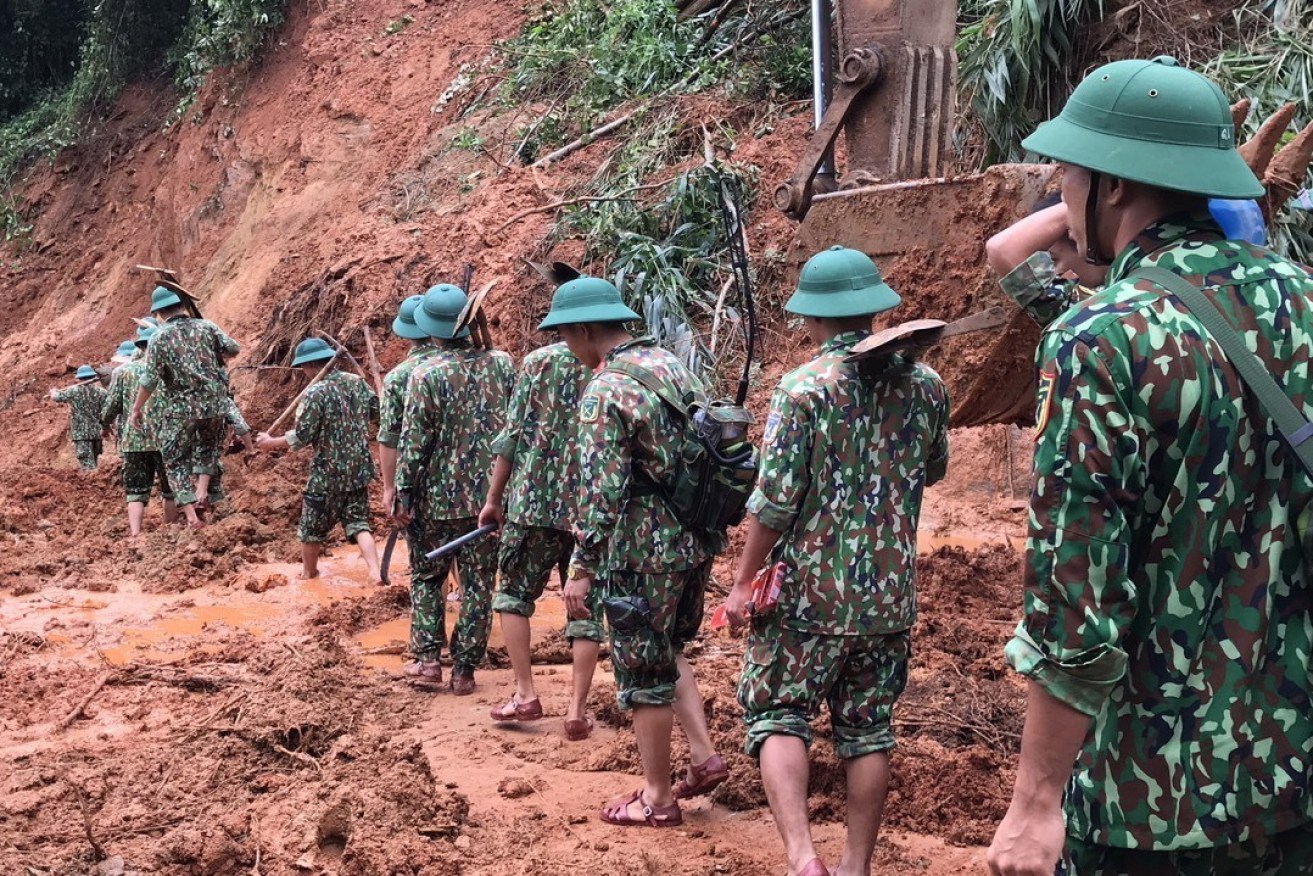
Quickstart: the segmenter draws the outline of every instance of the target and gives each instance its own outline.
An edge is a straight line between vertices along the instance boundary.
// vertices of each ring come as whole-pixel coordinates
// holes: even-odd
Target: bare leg
[[[165,524],[171,524],[176,522],[178,518],[178,506],[175,500],[169,499],[163,501],[163,515]]]
[[[847,838],[844,852],[838,868],[833,871],[838,876],[869,876],[871,861],[875,848],[882,817],[890,775],[888,754],[875,753],[846,761],[847,790]]]
[[[319,577],[319,572],[317,566],[318,559],[320,554],[320,543],[302,543],[303,563],[303,572],[301,577],[304,579],[314,579]]]
[[[196,476],[196,492],[198,500],[203,499],[208,501],[208,496],[209,486],[211,478],[211,474],[200,474]]]
[[[575,638],[572,643],[572,697],[567,711],[566,720],[581,720],[585,715],[588,696],[598,660],[600,643],[582,638]]]
[[[196,512],[195,503],[180,506],[188,525],[194,529],[204,528],[204,524],[198,516]]]
[[[371,582],[377,584],[381,583],[381,578],[379,560],[376,545],[371,533],[366,530],[356,535],[356,541],[366,565]]]
[[[136,501],[127,503],[127,509],[130,535],[135,536],[140,535],[144,517],[145,505],[143,502]]]
[[[784,843],[787,856],[789,876],[795,876],[817,855],[812,839],[808,817],[808,793],[809,765],[806,746],[801,738],[783,734],[768,736],[760,751],[759,758],[763,784],[777,828]]]
[[[504,611],[499,613],[503,637],[514,675],[516,699],[521,703],[531,703],[537,696],[532,674],[531,655],[531,631],[529,618],[515,613]]]
[[[632,723],[637,740],[645,783],[643,802],[652,807],[670,806],[675,802],[672,789],[670,753],[674,714],[670,706],[636,706],[633,711]],[[642,802],[636,801],[629,805],[629,816],[641,819]]]
[[[706,718],[704,703],[691,666],[681,653],[676,660],[679,672],[676,688],[674,710],[689,744],[691,761],[696,764],[702,764],[716,753],[710,734]]]

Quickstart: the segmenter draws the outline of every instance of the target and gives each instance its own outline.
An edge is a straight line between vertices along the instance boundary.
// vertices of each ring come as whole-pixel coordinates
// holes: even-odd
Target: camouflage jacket
[[[508,484],[507,519],[518,524],[570,531],[574,496],[578,481],[578,459],[575,449],[579,399],[591,375],[587,367],[571,354],[565,344],[558,343],[532,351],[525,357],[509,403],[504,427],[492,445],[493,452],[510,460],[513,466]]]
[[[672,387],[677,398],[692,389],[702,390],[701,382],[674,355],[657,346],[651,337],[623,343],[612,350],[587,386],[579,407],[578,445],[579,479],[574,527],[576,546],[571,563],[572,568],[593,576],[613,570],[653,573],[691,569],[710,557],[718,545],[710,545],[680,524],[664,500],[650,490],[638,490],[637,471],[649,482],[669,483],[673,476],[685,427],[659,397],[632,377],[607,368],[622,361],[641,367]]]
[[[226,424],[232,428],[235,435],[242,436],[249,434],[251,430],[240,411],[235,401],[230,395],[228,399],[228,403],[225,418]]]
[[[225,416],[228,402],[228,377],[222,356],[236,354],[240,347],[217,326],[207,320],[175,316],[158,329],[147,349],[145,373],[141,384],[162,396],[162,415],[187,419]]]
[[[315,450],[305,491],[309,496],[343,492],[366,486],[374,475],[373,461],[369,452],[368,423],[377,422],[379,414],[378,400],[363,378],[341,371],[332,371],[309,389],[297,408],[294,430],[285,435],[292,450],[312,445]]]
[[[1213,846],[1282,831],[1313,819],[1313,710],[1309,709],[1310,584],[1295,522],[1313,490],[1263,410],[1196,317],[1160,288],[1129,276],[1139,266],[1158,265],[1202,286],[1307,416],[1313,415],[1313,282],[1301,268],[1260,248],[1223,239],[1208,217],[1177,216],[1151,226],[1115,259],[1106,286],[1047,328],[1039,351],[1040,397],[1030,516],[1023,620],[1005,652],[1010,664],[1058,699],[1094,719],[1068,786],[1068,832],[1097,844],[1161,850]]]
[[[474,349],[461,341],[448,346],[412,373],[406,395],[406,404],[398,450],[396,484],[399,500],[424,520],[450,520],[477,517],[483,505],[493,461],[492,440],[503,427],[506,402],[515,373],[510,356],[503,352]]]
[[[132,425],[129,416],[144,374],[145,366],[143,359],[136,358],[113,372],[105,401],[99,416],[103,428],[114,428],[117,432],[119,453],[147,452],[158,450],[158,445],[150,429],[151,415],[158,410],[158,402],[154,396],[148,400],[143,419],[143,426],[139,428]]]
[[[56,402],[70,405],[70,431],[72,441],[100,439],[103,432],[100,415],[107,395],[105,388],[100,385],[99,380],[86,382],[55,393],[54,398]]]
[[[1016,301],[1018,305],[1042,327],[1048,325],[1091,292],[1076,281],[1059,275],[1056,265],[1048,251],[1041,251],[1034,254],[999,280],[1002,290]]]
[[[439,351],[439,347],[430,340],[417,344],[411,349],[404,360],[387,373],[384,382],[379,431],[377,437],[378,443],[394,449],[398,446],[405,409],[407,387],[411,375],[419,366],[428,362]]]
[[[942,380],[928,366],[898,357],[881,377],[864,377],[843,359],[869,332],[847,332],[825,342],[816,358],[785,376],[776,390],[764,433],[758,483],[747,508],[764,526],[783,532],[771,560],[783,562],[790,571],[779,600],[779,623],[791,628],[826,635],[882,635],[909,629],[915,620],[914,578],[917,528],[924,486],[942,478],[948,462],[948,395]]]

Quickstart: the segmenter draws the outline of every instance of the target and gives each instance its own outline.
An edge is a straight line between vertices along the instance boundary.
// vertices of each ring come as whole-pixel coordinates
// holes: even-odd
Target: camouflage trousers
[[[676,660],[683,647],[697,635],[703,618],[706,585],[710,572],[710,561],[692,569],[652,574],[618,570],[605,573],[603,603],[610,634],[611,654],[619,708],[629,710],[636,706],[668,706],[673,704],[678,671]]]
[[[207,460],[217,459],[217,451],[212,450],[206,442],[212,442],[221,431],[224,421],[222,417],[197,418],[185,418],[173,416],[161,416],[156,423],[156,433],[169,482],[174,487],[178,504],[183,506],[194,504],[197,498],[194,489],[193,476],[198,466],[204,466]]]
[[[478,521],[473,518],[450,520],[423,520],[417,516],[408,530],[407,537],[411,568],[411,623],[410,650],[420,661],[437,661],[446,642],[444,583],[451,568],[453,556],[449,555],[437,561],[427,560],[425,553],[475,529]],[[450,644],[450,655],[455,666],[472,669],[483,661],[491,628],[491,602],[496,580],[498,541],[495,536],[485,536],[462,548],[455,556],[463,597]]]
[[[568,564],[574,545],[571,533],[545,527],[527,526],[509,522],[501,529],[498,561],[499,579],[498,590],[492,602],[492,611],[528,617],[533,617],[536,602],[541,596],[553,569],[562,569]],[[601,595],[597,586],[590,589],[588,604],[590,618],[583,620],[567,620],[564,634],[571,641],[577,638],[601,642],[604,634],[601,618]]]
[[[192,458],[192,474],[217,476],[222,474],[221,457],[228,432],[228,424],[224,418],[209,418],[201,421],[197,431],[195,451]]]
[[[1313,822],[1267,837],[1205,849],[1170,851],[1135,850],[1093,845],[1069,836],[1063,858],[1056,870],[1056,876],[1157,876],[1162,873],[1183,876],[1308,876],[1313,873]]]
[[[836,755],[845,760],[892,749],[895,745],[891,724],[893,706],[906,685],[910,642],[910,630],[887,635],[855,636],[821,635],[790,629],[768,618],[755,623],[745,653],[745,665],[738,684],[738,699],[745,711],[744,720],[748,727],[744,751],[755,757],[768,736],[782,734],[801,738],[809,747],[812,741],[811,721],[818,715],[822,702],[829,707]]]
[[[165,472],[162,457],[158,451],[144,451],[122,453],[123,461],[122,476],[127,503],[137,502],[148,503],[154,486],[158,480],[161,498],[167,501],[173,500],[174,496]]]
[[[341,522],[347,540],[354,540],[361,532],[370,532],[368,497],[366,486],[354,489],[320,495],[303,494],[303,504],[298,533],[299,540],[303,543],[322,543],[335,524]]]
[[[92,439],[77,439],[73,440],[75,458],[77,459],[81,470],[95,470],[98,466],[98,458],[103,450],[103,442],[101,438]]]

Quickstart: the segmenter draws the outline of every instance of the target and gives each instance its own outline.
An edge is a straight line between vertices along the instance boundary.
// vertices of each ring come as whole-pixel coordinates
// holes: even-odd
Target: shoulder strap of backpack
[[[1313,445],[1308,440],[1313,437],[1313,427],[1271,375],[1269,369],[1247,345],[1218,308],[1197,286],[1163,267],[1152,266],[1136,270],[1131,276],[1147,279],[1171,293],[1200,321],[1223,350],[1243,381],[1253,393],[1266,413],[1272,418],[1284,440],[1293,451],[1307,473],[1313,476]]]
[[[633,363],[621,361],[609,364],[603,370],[624,374],[632,378],[651,391],[683,418],[688,419],[688,408],[681,399],[677,399],[669,386],[649,370]]]

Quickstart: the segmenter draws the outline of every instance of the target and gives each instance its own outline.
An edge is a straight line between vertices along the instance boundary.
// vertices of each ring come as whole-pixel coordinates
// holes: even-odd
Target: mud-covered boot
[[[458,695],[468,695],[473,693],[475,689],[474,670],[469,667],[455,666],[452,671],[451,688],[453,694]]]

